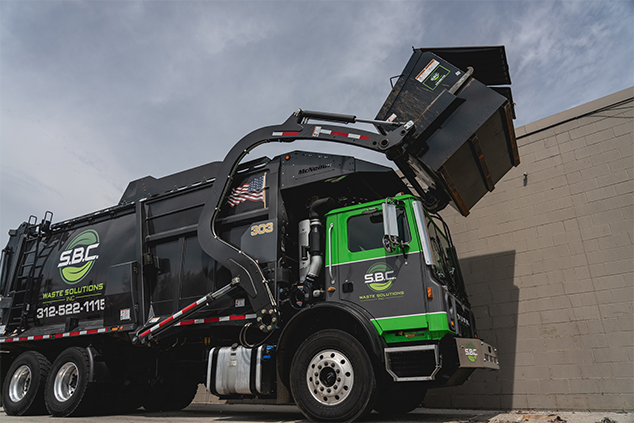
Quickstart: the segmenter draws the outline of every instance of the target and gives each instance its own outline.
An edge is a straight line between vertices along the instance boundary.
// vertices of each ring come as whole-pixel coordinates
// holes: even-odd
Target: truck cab
[[[326,216],[327,238],[327,284],[334,286],[338,281],[341,288],[329,295],[341,301],[355,304],[365,309],[373,316],[372,323],[386,344],[414,344],[418,341],[437,340],[448,334],[472,337],[476,334],[455,250],[446,227],[438,215],[431,216],[424,208],[420,200],[410,195],[402,195],[394,198],[357,205],[333,211]],[[391,218],[395,221],[396,230],[393,235],[385,234],[385,221]],[[394,312],[395,308],[399,310],[398,316]]]

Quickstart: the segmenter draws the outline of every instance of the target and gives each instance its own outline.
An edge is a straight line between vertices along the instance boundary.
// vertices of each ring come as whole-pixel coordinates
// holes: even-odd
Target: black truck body
[[[93,413],[97,396],[114,409],[176,410],[189,405],[200,382],[221,398],[258,398],[281,403],[296,403],[311,421],[352,421],[375,409],[383,413],[408,412],[422,402],[426,389],[463,383],[475,368],[499,369],[495,349],[479,340],[451,236],[437,212],[449,203],[464,215],[512,167],[520,163],[513,131],[510,89],[492,89],[473,77],[473,67],[485,62],[501,73],[488,84],[510,84],[503,47],[467,49],[416,50],[376,119],[364,121],[353,116],[298,110],[283,124],[258,129],[237,142],[225,159],[159,179],[148,177],[131,182],[116,206],[53,225],[50,213],[40,222],[33,218],[13,230],[2,256],[0,279],[0,340],[3,404],[8,415],[47,412],[57,417]],[[403,177],[388,167],[346,156],[300,151],[241,163],[254,147],[269,142],[291,142],[298,139],[344,143],[385,153],[402,171]],[[378,130],[370,132],[340,125],[358,122],[373,123]],[[443,59],[443,54],[457,59],[466,53],[470,61],[457,67]]]

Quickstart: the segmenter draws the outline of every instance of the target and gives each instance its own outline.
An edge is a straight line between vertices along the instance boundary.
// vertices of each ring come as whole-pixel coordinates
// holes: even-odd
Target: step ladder
[[[57,243],[46,243],[42,245],[42,238],[49,234],[51,221],[53,214],[48,210],[38,226],[36,216],[30,217],[23,235],[24,239],[21,246],[22,254],[16,272],[12,288],[8,295],[13,298],[6,327],[8,334],[19,335],[36,323],[37,319],[34,309],[37,299],[36,291],[39,292],[39,287],[42,282],[44,266]]]

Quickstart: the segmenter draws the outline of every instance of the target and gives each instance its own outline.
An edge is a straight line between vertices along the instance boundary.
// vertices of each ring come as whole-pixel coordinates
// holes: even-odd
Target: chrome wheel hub
[[[67,362],[58,371],[55,377],[54,384],[54,395],[57,401],[62,402],[68,401],[74,393],[77,387],[79,372],[77,366],[71,362]]]
[[[344,401],[350,393],[354,383],[354,373],[352,365],[348,358],[340,352],[332,349],[328,349],[320,352],[313,357],[308,366],[306,377],[309,390],[315,399],[322,404],[329,405],[337,405]]]
[[[26,365],[21,365],[16,371],[11,378],[9,385],[9,396],[12,402],[16,403],[22,400],[26,395],[30,387],[31,381],[31,369]]]

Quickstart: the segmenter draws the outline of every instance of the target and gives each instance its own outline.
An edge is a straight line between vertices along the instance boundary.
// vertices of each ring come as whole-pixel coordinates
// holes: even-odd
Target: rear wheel
[[[44,393],[47,376],[50,370],[51,364],[42,354],[34,351],[29,351],[20,355],[13,363],[9,369],[4,381],[2,391],[2,401],[4,409],[7,415],[17,416],[25,415],[46,414],[46,409],[44,399]]]
[[[94,387],[88,381],[90,365],[88,353],[84,348],[72,347],[63,351],[54,362],[48,377],[45,393],[46,406],[50,414],[56,417],[74,416],[87,414],[93,404],[94,396]]]
[[[347,333],[339,330],[327,329],[315,333],[302,343],[291,363],[290,382],[291,391],[298,406],[311,421],[352,421],[370,412],[372,408],[376,384],[373,368],[368,355],[359,341]]]

